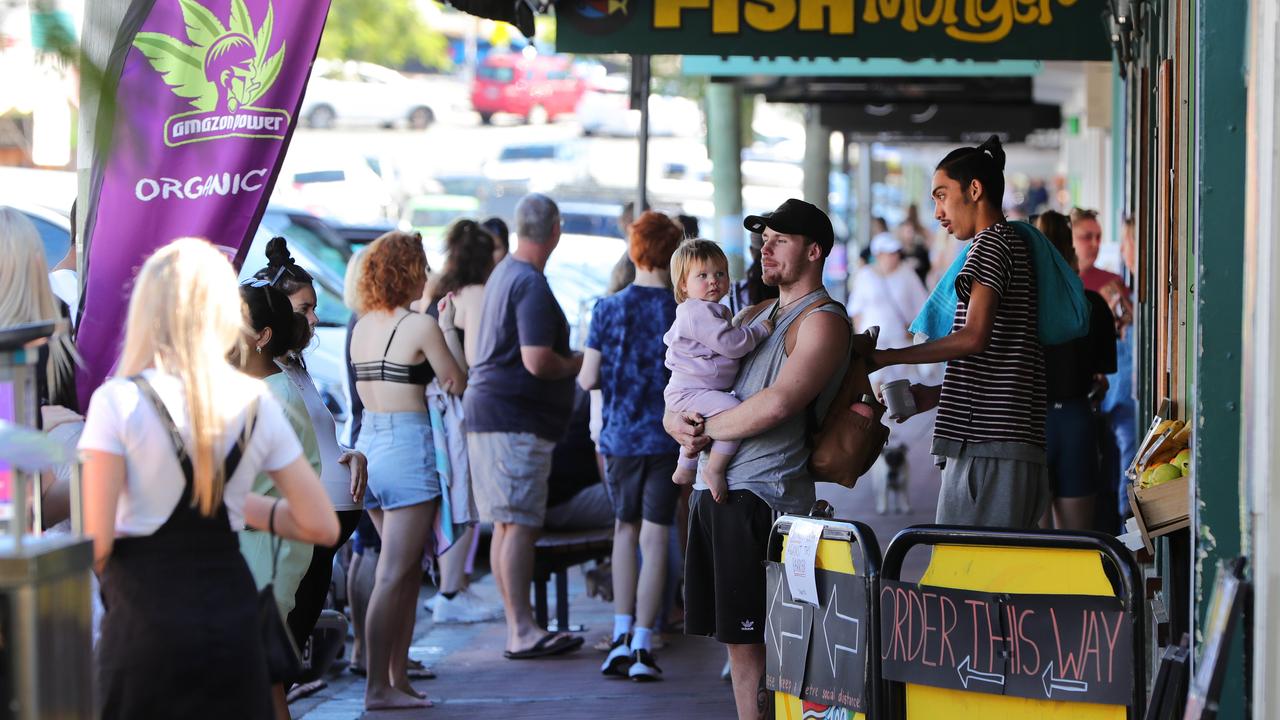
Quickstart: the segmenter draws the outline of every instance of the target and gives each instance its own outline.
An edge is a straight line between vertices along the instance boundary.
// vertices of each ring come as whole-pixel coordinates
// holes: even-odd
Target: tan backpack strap
[[[827,296],[814,301],[803,309],[797,317],[788,326],[784,340],[784,350],[787,356],[790,356],[797,342],[801,323],[812,313],[827,305],[833,305],[843,307],[840,303]]]
[[[772,299],[760,302],[743,309],[740,313],[741,315],[740,327],[746,327],[755,319],[771,306],[777,303],[777,300]]]

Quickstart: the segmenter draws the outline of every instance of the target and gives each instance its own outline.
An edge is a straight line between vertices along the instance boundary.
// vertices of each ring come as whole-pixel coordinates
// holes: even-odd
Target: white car
[[[303,209],[332,222],[337,225],[373,225],[396,219],[398,215],[397,204],[385,181],[373,170],[365,159],[356,154],[334,153],[304,155],[291,152],[286,158],[273,193],[272,202]]]
[[[579,350],[585,345],[592,310],[597,300],[605,294],[614,265],[627,251],[627,244],[620,239],[607,237],[562,234],[559,243],[547,262],[545,274],[552,291],[565,314],[570,328],[570,347]]]
[[[301,117],[310,128],[328,129],[339,125],[372,125],[386,127],[402,125],[415,129],[427,129],[439,115],[433,107],[434,97],[429,87],[409,79],[395,71],[375,64],[354,61],[332,62],[318,60],[314,67],[301,110]]]
[[[553,192],[558,186],[586,181],[586,163],[578,144],[570,142],[546,142],[504,146],[496,158],[485,163],[482,169],[482,173],[490,188],[490,192],[495,194],[520,196],[527,192]]]
[[[575,109],[575,114],[582,128],[583,135],[634,137],[639,134],[640,112],[630,108],[629,91],[629,79],[617,76],[610,76],[591,81]],[[649,99],[649,131],[651,136],[676,136],[695,137],[702,134],[704,125],[701,111],[697,103],[685,97],[650,94]]]

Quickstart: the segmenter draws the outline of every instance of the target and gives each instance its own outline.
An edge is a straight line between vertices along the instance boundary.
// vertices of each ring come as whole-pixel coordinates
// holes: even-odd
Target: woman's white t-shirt
[[[170,517],[182,494],[185,479],[171,439],[154,407],[131,380],[116,377],[103,384],[93,395],[78,446],[80,450],[95,450],[122,456],[126,459],[126,481],[119,498],[116,515],[116,534],[123,536],[146,536],[154,533]],[[301,445],[279,405],[263,383],[259,385],[257,422],[237,468],[224,487],[224,499],[232,530],[244,529],[243,506],[254,476],[283,469],[302,455]],[[184,387],[177,377],[146,369],[143,374],[167,408],[185,442],[191,443]],[[243,430],[248,401],[226,432],[225,445],[217,455],[221,463]]]

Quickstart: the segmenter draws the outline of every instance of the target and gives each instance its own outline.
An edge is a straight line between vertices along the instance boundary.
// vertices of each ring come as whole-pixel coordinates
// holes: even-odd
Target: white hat
[[[898,239],[888,232],[883,232],[873,236],[870,246],[871,253],[874,255],[902,252],[902,247]]]

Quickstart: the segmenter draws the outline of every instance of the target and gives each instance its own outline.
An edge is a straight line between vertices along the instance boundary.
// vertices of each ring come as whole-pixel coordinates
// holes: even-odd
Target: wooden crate
[[[1182,477],[1151,488],[1137,490],[1133,484],[1128,485],[1130,504],[1143,539],[1144,544],[1148,552],[1154,553],[1152,539],[1189,526],[1190,494],[1190,477]]]

